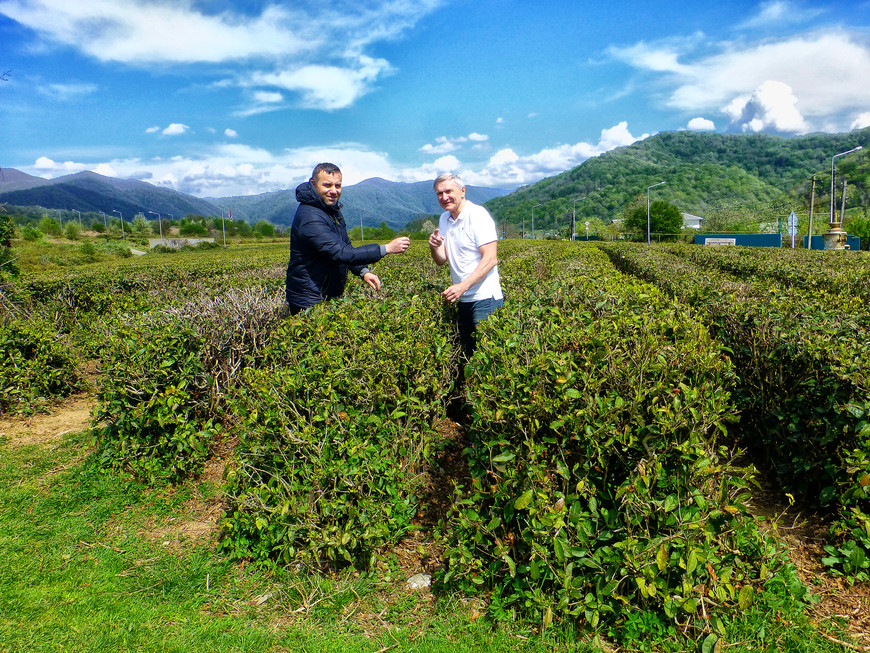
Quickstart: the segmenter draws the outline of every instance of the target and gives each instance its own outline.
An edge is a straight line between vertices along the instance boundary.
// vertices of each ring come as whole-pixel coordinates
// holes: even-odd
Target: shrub
[[[80,381],[76,371],[77,360],[64,340],[58,336],[53,327],[48,322],[17,319],[0,324],[0,349],[3,353],[0,363],[0,412],[31,413],[41,410],[49,400],[68,396],[79,387]]]
[[[450,387],[448,332],[444,324],[440,298],[413,296],[396,305],[351,303],[347,300],[333,301],[286,321],[273,331],[262,363],[247,369],[231,403],[238,418],[237,462],[228,470],[228,507],[223,547],[235,556],[332,568],[350,565],[366,568],[378,546],[399,540],[410,528],[417,509],[420,474],[433,439],[432,420],[443,413],[443,400]]]
[[[163,478],[176,481],[197,471],[206,457],[209,443],[217,429],[209,415],[209,381],[200,358],[201,342],[187,324],[158,314],[149,314],[118,327],[104,353],[104,360],[94,421],[99,459],[103,465],[128,468],[138,476],[152,482]]]

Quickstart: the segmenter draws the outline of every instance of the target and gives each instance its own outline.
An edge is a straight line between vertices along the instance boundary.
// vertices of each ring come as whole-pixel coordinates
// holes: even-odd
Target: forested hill
[[[831,156],[860,145],[866,149],[837,159],[838,180],[849,179],[849,206],[867,202],[870,183],[867,149],[870,145],[870,127],[845,134],[819,134],[788,138],[759,134],[717,134],[682,131],[662,133],[635,144],[600,155],[569,171],[517,190],[509,195],[491,200],[486,205],[498,222],[518,226],[525,217],[527,232],[533,206],[538,229],[542,231],[565,225],[575,199],[587,197],[576,202],[578,221],[598,218],[606,222],[620,217],[625,207],[641,194],[645,198],[648,187],[662,181],[667,183],[652,190],[655,199],[665,199],[677,205],[682,212],[700,215],[728,207],[751,212],[774,206],[793,206],[797,209],[809,200],[810,177],[816,174],[816,202],[827,202],[829,197]]]

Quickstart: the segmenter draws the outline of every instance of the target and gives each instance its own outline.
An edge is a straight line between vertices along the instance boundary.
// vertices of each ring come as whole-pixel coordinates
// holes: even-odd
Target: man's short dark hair
[[[319,173],[323,172],[329,175],[341,173],[340,168],[336,165],[332,163],[325,162],[317,165],[314,169],[311,176],[312,181],[316,180]]]

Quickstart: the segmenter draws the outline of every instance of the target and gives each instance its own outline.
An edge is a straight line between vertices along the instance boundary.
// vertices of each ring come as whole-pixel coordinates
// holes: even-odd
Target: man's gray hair
[[[446,182],[453,181],[459,189],[465,186],[461,179],[457,174],[451,173],[443,173],[436,178],[433,184],[433,189],[436,189],[439,184]]]

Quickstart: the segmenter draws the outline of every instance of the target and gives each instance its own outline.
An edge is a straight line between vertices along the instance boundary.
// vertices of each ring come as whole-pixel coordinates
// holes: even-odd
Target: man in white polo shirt
[[[430,254],[437,265],[449,264],[452,283],[441,295],[451,303],[457,302],[458,326],[463,352],[468,358],[474,352],[476,326],[504,303],[497,263],[497,235],[495,223],[486,209],[465,199],[466,189],[459,177],[451,172],[439,176],[433,184],[440,206],[446,211],[440,216],[439,227],[429,238]]]

